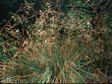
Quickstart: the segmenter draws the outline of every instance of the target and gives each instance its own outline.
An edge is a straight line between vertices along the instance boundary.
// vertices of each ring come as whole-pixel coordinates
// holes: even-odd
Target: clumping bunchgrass
[[[84,58],[84,55],[87,50],[87,48],[86,47],[81,49],[77,45],[77,43],[71,41],[67,39],[68,40],[64,41],[61,45],[57,42],[55,40],[55,43],[50,43],[53,45],[51,46],[47,44],[39,45],[35,42],[29,42],[30,47],[29,47],[22,52],[20,52],[16,53],[14,57],[7,62],[7,63],[2,66],[4,70],[2,74],[3,77],[1,82],[6,83],[83,83],[91,80],[92,81],[100,81],[100,76],[95,75],[95,69],[94,64],[93,64],[96,59],[97,58],[92,59],[88,59],[89,58],[89,56],[86,61]],[[99,72],[98,74],[100,75]]]
[[[46,10],[41,10],[39,11],[40,17],[36,19],[35,23],[34,25],[24,24],[23,25],[27,26],[26,33],[28,34],[28,38],[24,38],[20,31],[19,30],[15,32],[15,30],[9,31],[7,30],[11,35],[16,37],[18,39],[16,40],[11,40],[9,43],[10,46],[10,42],[13,42],[15,48],[11,47],[13,53],[13,49],[15,49],[16,50],[11,58],[0,62],[0,81],[3,83],[78,83],[95,82],[99,82],[108,77],[103,73],[101,72],[100,68],[98,68],[97,62],[102,58],[97,54],[99,50],[95,50],[95,43],[96,41],[92,35],[92,28],[90,23],[90,19],[84,20],[82,20],[78,17],[76,17],[68,16],[54,10],[49,6]],[[17,19],[17,22],[14,23],[20,24],[22,23],[19,21],[21,23],[18,23],[18,19],[13,17],[12,19]],[[24,19],[25,18],[24,22],[28,20],[25,15]],[[21,19],[21,15],[18,15],[19,19]],[[8,49],[4,49],[4,52],[8,51]],[[16,27],[15,24],[14,27]],[[8,42],[7,40],[6,43]]]

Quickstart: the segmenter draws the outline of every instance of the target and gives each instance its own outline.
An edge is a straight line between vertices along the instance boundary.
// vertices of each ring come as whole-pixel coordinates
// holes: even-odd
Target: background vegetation
[[[112,0],[10,0],[4,1],[6,0],[0,0],[0,81],[3,83],[111,83],[112,71],[112,27]]]

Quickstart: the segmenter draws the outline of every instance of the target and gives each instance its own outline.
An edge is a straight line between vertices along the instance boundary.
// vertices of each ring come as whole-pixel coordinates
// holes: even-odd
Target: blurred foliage
[[[108,83],[112,82],[108,78],[112,76],[112,32],[112,0],[10,0],[4,1],[6,0],[0,0],[0,57],[0,81],[4,83],[59,83],[71,83],[69,82],[76,83],[85,82],[90,83],[94,81],[102,83],[108,80]]]

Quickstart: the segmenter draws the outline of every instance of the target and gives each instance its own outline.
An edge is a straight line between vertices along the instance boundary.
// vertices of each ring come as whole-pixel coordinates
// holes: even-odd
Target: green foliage
[[[2,83],[84,83],[93,82],[93,81],[102,83],[103,81],[112,75],[112,67],[111,69],[112,63],[112,27],[111,23],[112,17],[111,19],[112,14],[110,10],[111,9],[110,0],[87,0],[89,1],[83,0],[54,0],[43,0],[39,1],[35,0],[28,0],[22,1],[18,2],[20,8],[15,13],[10,9],[12,12],[12,16],[8,18],[11,20],[4,22],[3,20],[0,24],[1,25],[0,36],[0,79]],[[5,2],[2,0],[0,2],[10,5],[13,3],[17,3],[16,1],[12,2],[9,0]],[[17,7],[18,5],[17,6],[13,5],[12,7]]]
[[[19,53],[17,57],[9,61],[9,63],[14,64],[10,66],[14,69],[13,70],[9,69],[8,72],[9,73],[8,78],[13,77],[9,80],[12,82],[17,83],[17,82],[22,83],[59,83],[57,82],[62,83],[84,83],[86,78],[87,81],[87,79],[95,81],[96,79],[93,73],[88,70],[90,69],[86,69],[86,67],[94,69],[90,66],[93,61],[89,60],[91,61],[84,62],[84,61],[82,62],[83,59],[81,55],[84,53],[85,49],[84,49],[80,52],[78,52],[74,50],[72,45],[68,45],[71,47],[69,47],[69,51],[63,51],[64,46],[68,46],[67,44],[63,44],[62,46],[56,45],[54,47],[51,51],[48,46],[45,46],[45,48],[40,47],[35,45],[34,47],[32,44],[33,49],[35,47],[36,49],[36,51],[30,52],[31,51],[24,53]],[[68,54],[67,52],[72,52]],[[5,80],[4,78],[4,82],[5,84]],[[36,53],[38,54],[35,54]],[[97,79],[98,81],[98,78]],[[73,80],[74,79],[76,80]]]

